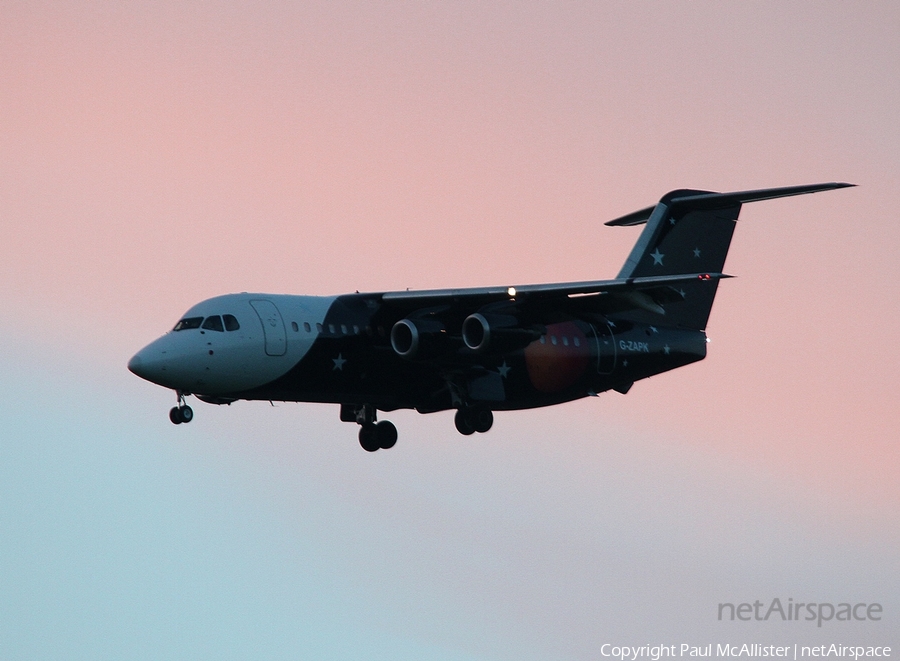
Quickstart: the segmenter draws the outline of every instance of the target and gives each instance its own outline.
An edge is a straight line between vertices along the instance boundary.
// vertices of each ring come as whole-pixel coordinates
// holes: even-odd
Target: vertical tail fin
[[[728,193],[721,193],[693,190],[676,190],[665,195],[657,205],[606,223],[612,226],[647,224],[617,277],[623,278],[708,272],[713,273],[722,272],[737,220],[743,203],[816,192],[851,186],[845,183],[826,183],[822,184]],[[665,305],[666,322],[682,327],[703,330],[706,326],[717,287],[717,280],[685,285],[679,292],[683,300]]]

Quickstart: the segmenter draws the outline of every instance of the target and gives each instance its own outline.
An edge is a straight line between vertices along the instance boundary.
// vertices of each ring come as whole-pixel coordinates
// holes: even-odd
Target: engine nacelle
[[[523,348],[541,336],[541,331],[535,328],[524,328],[518,325],[518,320],[514,317],[507,315],[487,315],[480,313],[474,313],[465,319],[462,326],[462,335],[463,341],[468,348],[476,352],[497,351],[505,351]]]
[[[396,322],[391,329],[390,338],[392,348],[399,356],[409,359],[430,357],[440,350],[447,342],[447,331],[440,322],[434,320],[420,319],[413,320],[407,318]]]

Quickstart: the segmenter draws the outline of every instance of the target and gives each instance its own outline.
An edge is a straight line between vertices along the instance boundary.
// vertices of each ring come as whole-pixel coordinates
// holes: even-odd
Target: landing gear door
[[[601,323],[596,326],[592,325],[594,330],[597,347],[597,370],[599,374],[611,374],[614,370],[616,362],[616,350],[615,341],[610,326],[606,323]]]
[[[250,303],[261,320],[265,339],[265,351],[268,356],[283,356],[286,352],[286,331],[282,317],[278,309],[270,300],[252,300]]]

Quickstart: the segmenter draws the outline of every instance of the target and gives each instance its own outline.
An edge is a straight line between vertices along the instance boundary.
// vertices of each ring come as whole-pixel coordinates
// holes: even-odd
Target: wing
[[[675,275],[561,283],[468,288],[386,292],[381,295],[382,302],[392,307],[410,311],[439,308],[475,311],[482,309],[513,311],[522,313],[539,308],[557,308],[560,312],[586,310],[597,313],[619,312],[631,309],[642,309],[665,315],[663,304],[681,299],[680,287],[688,283],[709,282],[712,287],[719,279],[733,277],[722,273],[694,273]]]

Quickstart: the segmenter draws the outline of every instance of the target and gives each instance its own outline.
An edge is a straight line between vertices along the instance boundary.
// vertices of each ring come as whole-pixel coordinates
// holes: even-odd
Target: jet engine
[[[523,348],[541,336],[541,330],[535,327],[521,327],[517,318],[509,315],[502,315],[475,313],[465,319],[462,326],[462,337],[465,344],[468,348],[476,352],[497,351],[505,351]]]
[[[406,318],[395,323],[391,329],[390,338],[392,348],[399,356],[409,359],[416,359],[429,357],[440,351],[448,342],[447,332],[443,324],[439,321],[427,319],[412,319]]]

